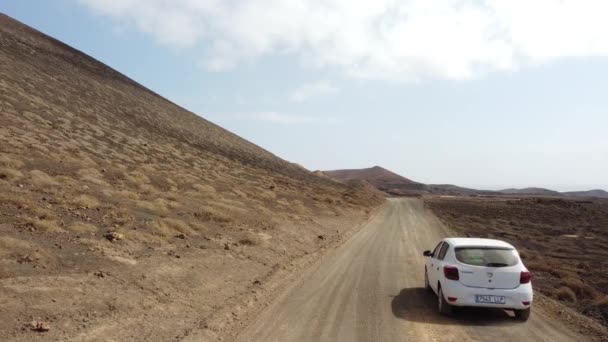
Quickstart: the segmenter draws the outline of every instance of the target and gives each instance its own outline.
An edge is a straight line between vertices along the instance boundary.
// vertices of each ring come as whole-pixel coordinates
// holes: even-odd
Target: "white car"
[[[439,243],[432,252],[428,250],[423,253],[425,257],[425,287],[434,291],[438,297],[438,308],[440,313],[447,315],[451,313],[453,306],[467,306],[497,308],[513,310],[517,319],[524,321],[529,319],[533,295],[530,273],[521,260],[519,254],[513,246],[503,241],[490,239],[466,238],[446,238]]]

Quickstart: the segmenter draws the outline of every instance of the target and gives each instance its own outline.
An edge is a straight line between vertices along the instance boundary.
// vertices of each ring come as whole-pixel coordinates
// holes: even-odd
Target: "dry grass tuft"
[[[195,213],[195,217],[203,221],[209,221],[221,223],[227,223],[232,221],[232,218],[230,216],[223,213],[212,207],[208,206],[202,206],[199,211]]]
[[[213,186],[205,184],[201,184],[197,183],[192,185],[192,188],[196,190],[200,193],[209,195],[217,193],[216,192],[216,190]]]
[[[97,208],[100,204],[100,202],[95,198],[89,195],[84,195],[84,194],[76,197],[72,200],[72,204],[82,207],[87,208]]]
[[[574,303],[577,301],[577,297],[573,290],[566,286],[563,286],[556,290],[555,290],[554,294],[558,300],[567,301]]]
[[[136,200],[140,198],[140,195],[132,191],[126,190],[115,190],[106,189],[102,190],[103,195],[109,198],[124,199],[132,200]]]
[[[574,276],[570,276],[561,280],[561,284],[573,290],[577,297],[584,298],[588,297],[595,298],[601,297],[598,291],[578,278]]]
[[[126,177],[127,181],[133,185],[138,186],[142,184],[147,184],[151,183],[151,181],[149,177],[145,174],[141,172],[137,171],[134,171],[129,173]]]
[[[0,180],[4,180],[13,181],[20,179],[23,177],[23,173],[18,170],[10,168],[0,168]]]
[[[31,171],[30,172],[30,180],[33,185],[36,186],[44,188],[44,187],[53,186],[59,185],[59,184],[54,178],[43,171],[37,170],[33,170]]]
[[[34,207],[32,211],[36,218],[40,220],[54,220],[57,218],[54,212],[53,211],[46,208],[40,207]]]
[[[76,221],[78,222],[72,222],[68,227],[69,230],[74,232],[81,233],[96,233],[98,229],[95,225],[89,223]]]
[[[37,230],[46,232],[57,233],[66,232],[59,225],[56,220],[52,220],[33,218],[35,219],[27,219],[27,224]]]
[[[177,219],[169,218],[167,218],[162,220],[162,224],[164,224],[170,228],[177,232],[182,233],[189,235],[191,235],[195,234],[195,232],[188,224],[181,220]]]
[[[108,186],[107,182],[103,179],[103,176],[101,172],[94,168],[85,168],[87,169],[82,169],[78,171],[78,174],[81,180],[90,183],[97,185],[104,186]]]
[[[16,239],[8,236],[0,237],[0,257],[4,257],[13,253],[27,251],[32,249],[32,245],[28,241]]]
[[[18,169],[23,167],[24,163],[18,159],[12,158],[8,155],[7,154],[4,154],[0,155],[0,166],[3,166],[9,168]]]
[[[159,198],[153,201],[139,200],[135,201],[136,206],[144,210],[153,215],[162,216],[168,214],[169,210],[167,201],[161,198]]]

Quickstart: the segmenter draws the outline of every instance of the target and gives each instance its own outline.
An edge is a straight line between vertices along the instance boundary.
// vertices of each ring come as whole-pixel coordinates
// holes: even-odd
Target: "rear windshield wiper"
[[[485,267],[505,267],[509,266],[508,264],[504,263],[489,263],[485,265],[487,266]]]

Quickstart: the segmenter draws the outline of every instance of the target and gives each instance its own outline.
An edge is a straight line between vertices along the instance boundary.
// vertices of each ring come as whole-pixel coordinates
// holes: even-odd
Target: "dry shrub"
[[[216,189],[213,186],[205,184],[200,184],[196,183],[198,184],[193,184],[192,187],[194,189],[201,193],[209,194],[213,194],[216,193]]]
[[[268,200],[272,200],[276,199],[276,193],[272,191],[268,190],[262,190],[257,193],[260,198]]]
[[[169,212],[167,201],[159,198],[153,201],[137,200],[135,202],[136,206],[148,212],[148,213],[160,216],[165,215]]]
[[[248,198],[247,194],[242,191],[241,191],[237,189],[233,189],[233,193],[237,195],[238,197],[243,198]]]
[[[141,172],[137,171],[131,171],[126,177],[127,181],[132,184],[136,186],[140,186],[142,184],[149,184],[151,181],[149,177],[145,174]]]
[[[31,244],[27,241],[17,239],[6,236],[2,236],[0,239],[0,257],[4,257],[12,253],[19,252],[23,253],[24,252],[32,249]]]
[[[38,207],[32,208],[32,212],[38,220],[52,220],[56,219],[55,213],[53,211],[46,208]]]
[[[125,199],[136,200],[140,198],[140,195],[132,191],[126,190],[120,190],[116,191],[108,189],[104,189],[102,192],[106,197],[115,198]]]
[[[226,212],[233,213],[243,213],[243,214],[248,212],[250,208],[241,201],[234,200],[223,198],[219,200],[212,203],[217,209],[222,210]]]
[[[227,223],[232,221],[231,217],[221,212],[216,209],[209,206],[202,206],[199,211],[195,213],[195,217],[203,221],[209,221],[221,223]]]
[[[19,171],[15,169],[9,168],[0,168],[0,179],[11,181],[17,180],[23,177],[23,174]]]
[[[167,201],[167,204],[170,209],[176,209],[180,207],[182,205],[178,202],[174,201],[169,200],[171,201]]]
[[[58,224],[55,220],[49,220],[43,219],[43,220],[36,218],[34,219],[27,219],[27,223],[31,226],[37,230],[47,232],[55,233],[64,232],[64,231]]]
[[[257,213],[258,216],[270,216],[272,215],[272,211],[264,206],[265,205],[256,205],[254,208]]]
[[[180,198],[184,196],[182,195],[181,195],[176,192],[167,192],[163,194],[165,195],[164,196],[167,200],[172,201],[176,201]]]
[[[308,211],[301,201],[296,200],[291,207],[297,214],[306,214]]]
[[[146,194],[144,195],[149,195],[157,193],[157,189],[152,185],[148,184],[139,184],[138,186],[141,193]]]
[[[78,170],[78,174],[81,180],[87,182],[98,185],[104,186],[108,186],[104,179],[103,181],[103,176],[97,169],[93,168],[89,168],[85,169]]]
[[[181,220],[177,219],[169,218],[167,218],[162,220],[162,222],[172,229],[180,233],[183,233],[189,235],[193,235],[195,232],[188,224]]]
[[[68,227],[69,230],[74,232],[81,233],[93,233],[97,232],[97,227],[94,225],[89,223],[83,222],[72,222]]]
[[[54,178],[43,171],[37,170],[33,170],[31,171],[30,172],[30,180],[33,185],[41,187],[51,186],[55,186],[59,184]]]
[[[130,210],[124,208],[120,208],[116,209],[112,208],[112,210],[110,210],[110,216],[112,219],[114,224],[124,225],[130,223],[134,221],[134,218]]]
[[[87,208],[95,208],[99,206],[100,202],[95,198],[91,196],[83,194],[74,198],[72,201],[72,204],[82,207]]]
[[[594,305],[602,309],[608,309],[608,295],[603,295],[605,296],[602,296],[594,302]]]
[[[591,286],[586,284],[581,280],[572,276],[562,279],[561,282],[562,285],[572,289],[578,298],[597,298],[601,295]]]
[[[549,265],[541,260],[542,261],[527,261],[526,264],[527,268],[534,272],[549,272],[553,270],[554,268]]]
[[[289,205],[290,205],[288,201],[284,199],[280,199],[276,202],[280,205],[284,206],[289,207]]]
[[[554,295],[560,300],[564,301],[568,301],[574,303],[577,301],[577,297],[574,291],[567,286],[563,286],[558,289],[554,291]]]
[[[21,161],[17,159],[11,158],[9,155],[5,154],[1,154],[0,157],[0,166],[3,166],[9,168],[18,169],[22,167],[23,167],[24,163]]]
[[[31,200],[23,196],[17,196],[13,193],[8,193],[0,192],[0,203],[4,205],[11,205],[20,208],[29,208],[32,204]]]
[[[171,237],[181,233],[190,235],[194,232],[186,223],[180,220],[176,219],[165,219],[152,223],[151,226],[152,230],[158,235],[164,237]]]

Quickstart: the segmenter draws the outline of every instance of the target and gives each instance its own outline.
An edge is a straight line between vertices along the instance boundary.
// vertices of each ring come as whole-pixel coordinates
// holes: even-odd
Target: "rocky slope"
[[[271,286],[278,286],[277,275],[293,271],[297,260],[317,253],[367,217],[370,210],[384,201],[382,194],[361,184],[343,184],[317,175],[288,162],[170,102],[96,60],[6,16],[0,14],[0,218],[0,341],[181,340],[193,335],[216,341],[258,301],[263,301]]]

